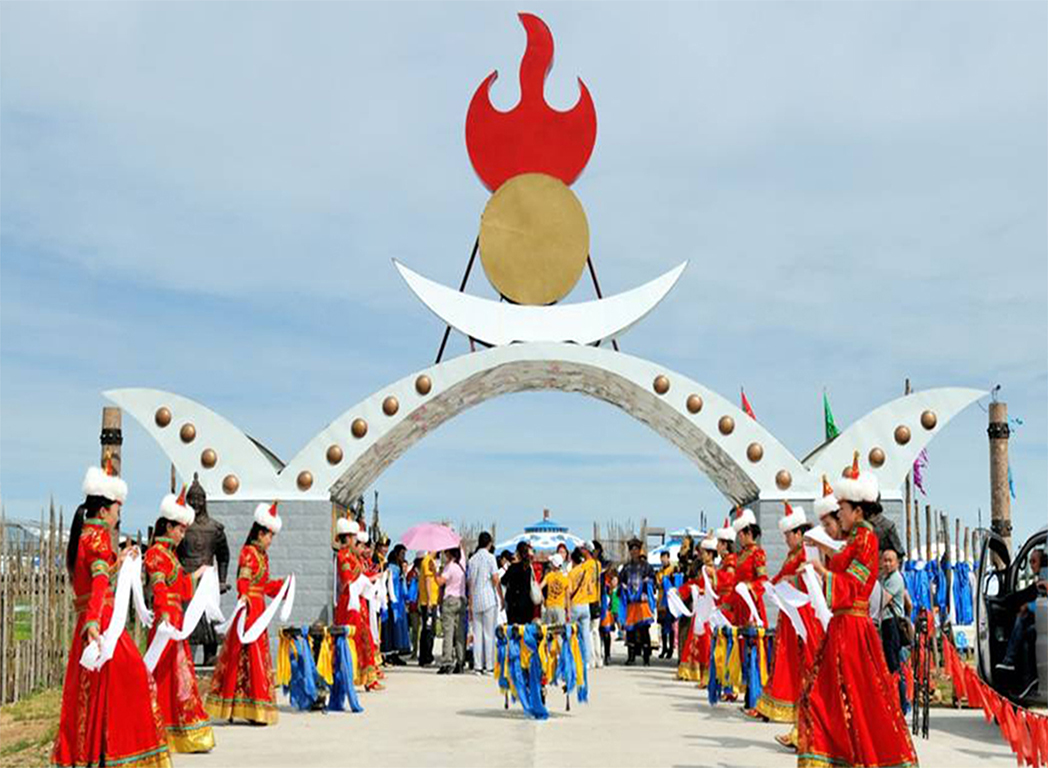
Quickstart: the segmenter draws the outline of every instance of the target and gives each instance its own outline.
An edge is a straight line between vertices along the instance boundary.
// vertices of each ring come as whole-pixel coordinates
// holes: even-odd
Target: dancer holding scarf
[[[805,683],[798,712],[798,766],[818,768],[847,765],[874,768],[881,766],[916,766],[918,762],[900,706],[898,692],[887,669],[880,638],[869,615],[869,599],[876,582],[878,567],[878,539],[868,519],[882,513],[877,479],[870,471],[860,472],[858,451],[854,453],[853,462],[834,486],[841,524],[848,537],[845,547],[827,566],[812,564],[823,580],[825,596],[833,612],[822,647],[816,657],[811,677]]]
[[[161,623],[166,622],[176,630],[183,630],[183,603],[190,601],[193,595],[193,586],[210,565],[202,565],[190,576],[185,573],[175,551],[195,517],[194,510],[186,504],[186,492],[184,487],[180,495],[168,494],[161,502],[160,515],[154,526],[154,542],[144,557],[145,572],[153,597],[154,622],[147,639],[151,645]],[[196,672],[188,640],[169,640],[152,672],[157,688],[157,698],[170,748],[177,752],[206,752],[211,750],[215,743],[209,718],[203,706],[197,687]]]
[[[253,723],[267,725],[277,723],[278,715],[268,634],[266,629],[251,643],[245,645],[240,638],[241,615],[246,612],[243,622],[248,629],[266,611],[265,596],[276,597],[281,591],[284,579],[270,579],[267,550],[283,524],[277,513],[277,502],[270,504],[259,504],[255,510],[253,524],[239,558],[237,584],[238,596],[242,604],[234,614],[216,663],[210,689],[206,702],[206,709],[214,720],[244,719]]]
[[[113,583],[126,558],[140,556],[136,547],[129,547],[118,555],[113,550],[112,533],[120,518],[120,511],[127,494],[127,484],[114,474],[111,462],[107,458],[105,469],[90,467],[83,482],[84,501],[75,512],[69,535],[66,563],[75,597],[76,619],[63,690],[61,715],[50,762],[55,766],[119,765],[126,768],[168,768],[171,762],[156,700],[153,681],[132,639],[123,627],[110,627],[115,608]],[[80,663],[86,647],[94,643],[99,647],[110,631],[120,631],[111,657],[97,669],[89,669]]]
[[[763,598],[764,586],[767,580],[767,559],[765,551],[758,543],[761,536],[761,529],[752,510],[745,508],[737,511],[736,519],[732,523],[740,550],[736,560],[735,577],[736,584],[745,584],[748,589],[759,616],[761,626],[767,627],[767,621]],[[741,627],[758,625],[758,616],[753,615],[748,603],[736,592],[733,596],[735,603],[735,616],[737,626]]]
[[[773,675],[756,706],[756,713],[772,722],[794,723],[796,719],[796,702],[800,695],[803,671],[810,667],[823,636],[822,629],[810,604],[801,605],[792,615],[780,609],[775,637]],[[787,584],[799,592],[805,591],[798,572],[806,559],[802,535],[811,527],[802,508],[793,508],[787,500],[784,504],[786,514],[777,522],[785,539],[788,553],[780,570],[771,580],[772,588],[781,583]],[[804,639],[793,623],[798,617],[803,624]]]
[[[716,572],[714,564],[718,542],[712,536],[703,539],[700,545],[701,561],[692,559],[690,567],[690,579],[680,588],[681,597],[690,597],[692,614],[680,642],[681,649],[677,675],[677,679],[697,682],[701,688],[706,686],[708,679],[711,637],[711,629],[703,625],[704,619],[698,612],[700,597],[705,594],[705,588],[707,581],[713,590],[716,583]]]
[[[726,620],[732,624],[736,625],[735,598],[736,570],[737,556],[733,553],[737,534],[727,519],[723,528],[716,529],[714,534],[717,544],[717,553],[719,560],[716,570],[714,582],[717,596],[717,605]]]
[[[356,652],[357,664],[356,684],[363,685],[367,691],[381,689],[379,681],[373,640],[367,616],[362,609],[363,602],[361,577],[366,578],[364,566],[357,553],[359,525],[356,521],[346,518],[339,518],[336,522],[336,533],[339,549],[336,561],[338,573],[338,597],[334,615],[335,624],[353,628],[354,632],[351,641]]]

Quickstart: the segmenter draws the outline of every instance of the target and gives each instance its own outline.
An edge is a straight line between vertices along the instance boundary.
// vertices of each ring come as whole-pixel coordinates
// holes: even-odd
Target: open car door
[[[976,650],[977,670],[981,678],[993,688],[994,665],[1003,657],[1003,650],[1000,654],[994,653],[995,646],[1000,645],[1002,637],[1006,640],[1008,628],[1002,628],[997,618],[1001,612],[1001,602],[1005,595],[1007,574],[1011,559],[1007,546],[1003,539],[995,533],[983,530],[983,542],[979,556],[974,599],[976,630]]]

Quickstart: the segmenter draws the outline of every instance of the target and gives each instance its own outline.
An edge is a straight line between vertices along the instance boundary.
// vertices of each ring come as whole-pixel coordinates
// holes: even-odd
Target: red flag
[[[956,649],[950,641],[946,640],[943,645],[950,645],[950,674],[953,681],[954,693],[954,700],[959,703],[963,699],[967,698],[968,694],[966,689],[964,671],[965,668],[958,655]]]
[[[1038,754],[1030,728],[1030,715],[1026,710],[1022,710],[1019,723],[1022,740],[1022,749],[1023,757],[1028,765],[1040,767],[1040,762]]]
[[[757,420],[751,406],[746,396],[743,388],[740,388],[741,394],[741,406],[743,411],[752,419]]]
[[[977,680],[973,680],[975,673],[972,667],[964,667],[965,685],[968,701],[969,708],[984,708],[984,706],[980,690],[981,686]]]
[[[1040,745],[1038,748],[1041,753],[1041,762],[1048,765],[1048,718],[1044,718],[1037,714],[1033,719],[1033,723],[1036,729],[1034,736]]]

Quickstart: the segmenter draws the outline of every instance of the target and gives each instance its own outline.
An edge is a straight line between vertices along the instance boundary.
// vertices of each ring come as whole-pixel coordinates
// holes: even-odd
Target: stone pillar
[[[989,439],[991,502],[991,530],[1003,538],[1010,553],[1012,547],[1011,537],[1012,531],[1008,474],[1008,442],[1010,431],[1008,423],[1007,404],[1002,402],[992,402],[989,407],[989,424],[987,432]]]
[[[114,472],[118,475],[122,475],[121,458],[122,434],[122,412],[118,407],[105,406],[102,413],[102,428],[100,437],[101,449],[101,463],[104,467],[107,456],[112,462]]]

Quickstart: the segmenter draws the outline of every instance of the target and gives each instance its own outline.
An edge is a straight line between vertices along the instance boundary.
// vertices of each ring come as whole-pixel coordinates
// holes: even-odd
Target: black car
[[[1003,539],[992,532],[982,531],[984,537],[979,559],[975,589],[974,609],[977,632],[976,645],[976,659],[979,676],[999,693],[1024,703],[1044,706],[1048,703],[1048,599],[1043,590],[1036,590],[1032,587],[1037,581],[1037,574],[1031,572],[1030,555],[1036,549],[1044,550],[1048,539],[1048,527],[1044,527],[1029,538],[1018,550],[1017,556],[1013,559]],[[1036,601],[1034,625],[1037,635],[1032,652],[1020,653],[1013,668],[1002,666],[1010,635],[1021,607],[1035,597]]]

